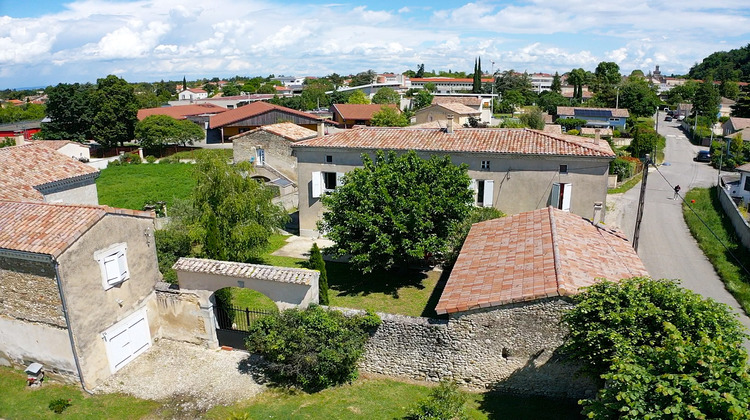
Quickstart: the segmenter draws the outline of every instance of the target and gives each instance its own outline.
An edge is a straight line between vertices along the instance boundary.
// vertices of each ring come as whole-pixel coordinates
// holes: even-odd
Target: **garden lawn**
[[[686,194],[683,204],[683,214],[690,231],[704,253],[713,265],[716,271],[730,292],[737,300],[742,307],[746,314],[750,314],[750,274],[742,270],[738,262],[731,256],[730,251],[738,260],[743,262],[746,268],[750,269],[750,252],[744,247],[736,236],[734,229],[724,211],[717,195],[716,186],[709,189],[701,188],[694,188]],[[706,223],[710,229],[705,226],[689,208],[689,203],[695,211]],[[712,231],[717,235],[721,242],[710,232]],[[727,244],[729,252],[722,244]],[[694,204],[689,202],[695,200]]]
[[[217,407],[207,413],[208,419],[225,419],[234,414],[237,419],[245,412],[253,419],[348,419],[389,420],[403,418],[421,400],[426,398],[431,388],[426,386],[395,381],[388,379],[363,377],[350,384],[324,390],[315,394],[292,393],[277,389],[270,390],[249,401],[229,407]],[[467,394],[467,412],[471,419],[497,419],[501,418],[514,419],[582,419],[579,413],[580,409],[575,402],[492,394]]]
[[[112,166],[102,170],[96,182],[100,204],[129,209],[142,210],[144,204],[165,201],[168,208],[177,199],[190,198],[196,180],[192,177],[193,164],[137,164],[135,165]]]
[[[233,149],[229,149],[200,149],[189,151],[184,151],[172,154],[168,157],[171,159],[190,160],[194,160],[201,154],[213,154],[218,155],[223,157],[227,160],[233,160]]]
[[[76,386],[58,384],[45,381],[41,388],[31,388],[26,386],[26,376],[22,371],[0,366],[0,418],[11,419],[136,419],[147,417],[158,418],[157,412],[161,406],[157,402],[142,400],[132,397],[118,394],[88,395]],[[56,414],[48,408],[49,403],[57,398],[70,399],[71,405],[61,414]]]
[[[627,181],[623,183],[619,188],[608,189],[608,194],[622,193],[626,192],[632,188],[640,182],[642,178],[642,172],[632,177]]]

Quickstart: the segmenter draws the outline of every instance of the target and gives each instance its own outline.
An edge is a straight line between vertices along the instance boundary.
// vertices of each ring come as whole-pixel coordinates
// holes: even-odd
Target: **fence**
[[[243,308],[227,305],[225,306],[216,306],[216,317],[220,329],[247,332],[253,323],[262,317],[277,314],[275,311],[270,310]]]

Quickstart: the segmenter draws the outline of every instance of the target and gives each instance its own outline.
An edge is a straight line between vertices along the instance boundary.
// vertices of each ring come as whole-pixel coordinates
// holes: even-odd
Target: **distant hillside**
[[[738,49],[734,49],[727,52],[723,51],[714,53],[705,58],[702,62],[693,66],[689,72],[689,77],[696,79],[704,79],[711,74],[715,80],[728,80],[750,82],[750,43],[746,46]]]

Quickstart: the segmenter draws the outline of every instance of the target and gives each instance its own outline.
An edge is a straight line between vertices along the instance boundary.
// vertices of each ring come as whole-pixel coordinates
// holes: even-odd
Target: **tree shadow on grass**
[[[435,310],[436,307],[444,290],[451,273],[452,267],[450,268],[444,268],[438,281],[430,296],[424,309],[421,314],[422,317],[433,318],[447,318],[447,315],[438,315]]]
[[[429,277],[425,270],[385,271],[368,274],[362,274],[351,268],[351,264],[338,262],[326,262],[329,287],[337,291],[340,296],[347,296],[368,295],[372,293],[382,293],[398,299],[400,289],[406,287],[413,287],[419,289],[424,289],[423,281]]]

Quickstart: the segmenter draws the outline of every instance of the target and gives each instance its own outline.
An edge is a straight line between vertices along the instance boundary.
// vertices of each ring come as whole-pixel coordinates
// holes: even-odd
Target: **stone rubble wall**
[[[577,375],[578,365],[565,360],[559,354],[558,347],[562,344],[566,331],[559,323],[563,311],[571,307],[571,303],[561,298],[553,298],[544,300],[473,311],[448,320],[440,320],[379,313],[383,322],[368,343],[365,356],[361,362],[361,370],[368,372],[427,381],[453,380],[464,386],[508,392],[566,398],[579,398],[594,395],[595,384],[586,378]]]
[[[11,271],[0,266],[0,315],[14,319],[45,324],[61,328],[67,328],[62,309],[62,302],[54,275],[54,271],[50,268],[32,266],[40,264],[19,260],[14,260],[19,265],[28,264],[30,267],[21,267],[17,270]]]

